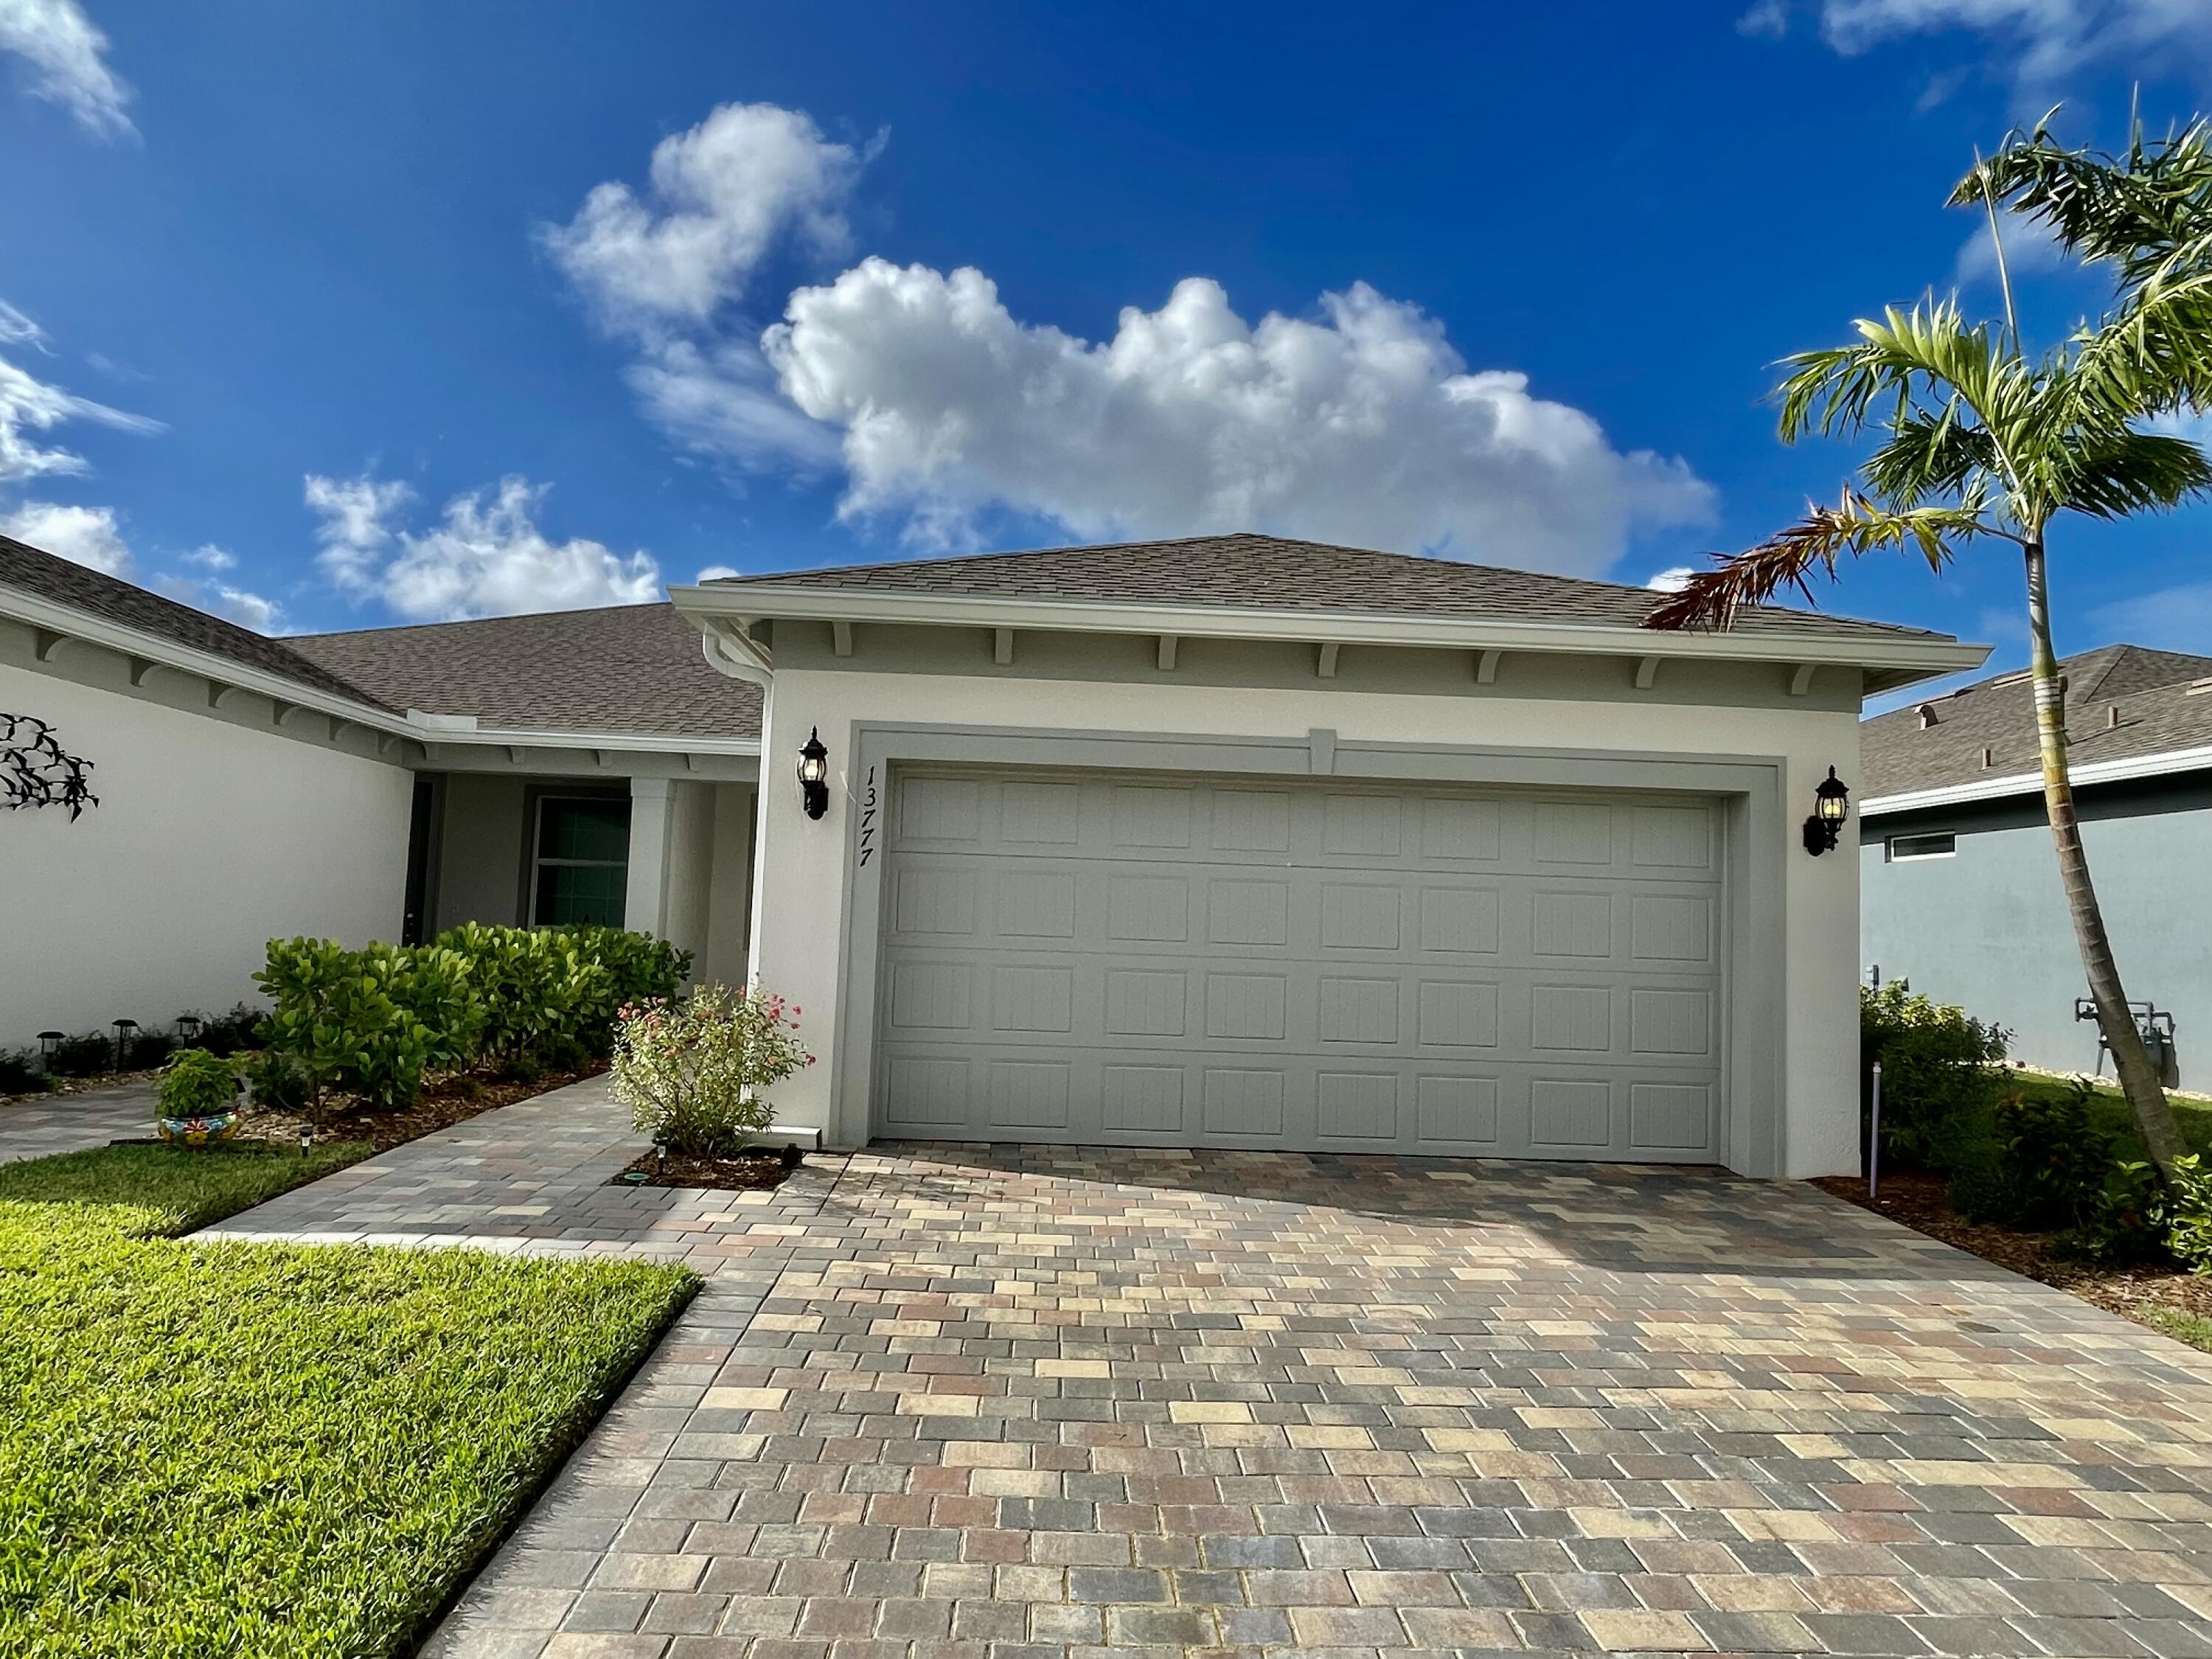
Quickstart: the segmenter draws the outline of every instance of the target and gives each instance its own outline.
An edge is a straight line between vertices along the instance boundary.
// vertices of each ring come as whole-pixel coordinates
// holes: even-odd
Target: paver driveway
[[[115,1088],[0,1105],[0,1164],[105,1146],[118,1138],[148,1138],[155,1133],[155,1096],[152,1084],[141,1081]]]
[[[2211,1358],[1801,1187],[1693,1174],[1358,1158],[904,1146],[817,1160],[772,1198],[644,1200],[630,1237],[562,1238],[558,1223],[589,1199],[572,1163],[532,1218],[541,1247],[675,1251],[717,1273],[677,1332],[450,1620],[433,1653],[831,1659],[1059,1659],[1093,1647],[1376,1653],[1400,1649],[2082,1655],[2212,1653]],[[372,1218],[488,1216],[527,1182],[499,1133],[476,1128],[478,1162],[436,1137],[348,1172]],[[572,1124],[599,1123],[611,1172],[629,1152],[602,1095],[566,1091]]]

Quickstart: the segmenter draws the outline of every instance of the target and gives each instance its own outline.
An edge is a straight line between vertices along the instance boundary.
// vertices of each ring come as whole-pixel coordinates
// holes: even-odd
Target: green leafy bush
[[[621,1010],[675,996],[690,975],[694,955],[651,934],[611,927],[579,924],[552,930],[605,969],[605,981],[595,981],[577,1009],[576,1040],[588,1054],[603,1057],[611,1052]]]
[[[2002,1198],[2002,1213],[1984,1217],[2032,1229],[2075,1228],[2086,1223],[2100,1200],[2107,1177],[2115,1166],[2114,1138],[2093,1120],[2088,1085],[2078,1083],[2055,1098],[2008,1094],[1996,1107],[1996,1184]]]
[[[289,1053],[271,1047],[259,1051],[245,1062],[243,1077],[251,1092],[251,1101],[258,1110],[295,1112],[307,1105],[314,1092],[313,1080],[301,1062]]]
[[[1862,988],[1862,1063],[1869,1075],[1876,1062],[1882,1066],[1882,1151],[1884,1158],[1947,1171],[1958,1166],[1961,1142],[1980,1141],[1984,1132],[1976,1120],[1985,1118],[2002,1086],[2008,1035],[2001,1027],[1973,1019],[1961,1010],[1912,993],[1901,981],[1875,988]]]
[[[200,1048],[219,1055],[228,1055],[261,1047],[254,1030],[264,1016],[242,1002],[235,1005],[228,1013],[219,1016],[198,1015],[195,1011],[185,1011],[178,1016],[179,1024],[187,1017],[199,1018],[202,1023],[200,1033],[187,1043],[179,1039],[180,1045]]]
[[[484,1007],[481,1052],[510,1071],[579,1057],[586,1051],[585,1028],[593,1011],[611,999],[611,976],[605,964],[562,931],[471,924],[447,931],[435,943],[466,960],[471,989]]]
[[[139,1032],[131,1036],[125,1045],[125,1069],[136,1071],[156,1069],[165,1064],[169,1057],[179,1046],[177,1039],[170,1034],[157,1032]]]
[[[85,1078],[106,1074],[116,1069],[115,1042],[110,1035],[100,1032],[89,1032],[64,1038],[47,1059],[47,1069],[55,1077]]]
[[[156,1097],[161,1115],[170,1118],[210,1117],[231,1109],[235,1104],[241,1084],[231,1061],[199,1049],[185,1048],[176,1052],[163,1066],[156,1084]]]
[[[34,1050],[20,1048],[0,1050],[0,1095],[40,1092],[51,1087],[51,1080],[39,1065]]]
[[[2176,1158],[2166,1191],[2166,1248],[2174,1259],[2195,1274],[2212,1273],[2212,1170],[2205,1170],[2197,1153]]]
[[[319,1089],[337,1087],[383,1106],[404,1105],[418,1097],[427,1070],[459,1064],[473,1054],[484,1011],[471,989],[467,960],[458,952],[435,946],[404,947],[379,943],[350,951],[331,940],[270,941],[267,965],[254,979],[274,1005],[261,1030],[270,1046],[297,1060]]]
[[[773,1121],[762,1091],[814,1062],[796,1038],[799,1009],[758,988],[743,994],[720,986],[699,987],[683,1000],[632,1006],[623,1012],[611,1069],[616,1097],[631,1108],[635,1126],[672,1152],[714,1156],[732,1154]]]

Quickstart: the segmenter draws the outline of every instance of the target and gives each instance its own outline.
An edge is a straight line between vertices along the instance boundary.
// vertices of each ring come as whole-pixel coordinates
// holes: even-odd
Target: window
[[[1947,832],[1893,836],[1885,842],[1887,860],[1892,862],[1948,858],[1955,855],[1955,834]]]
[[[578,923],[622,926],[624,921],[630,810],[627,799],[544,796],[538,800],[530,921],[538,927]]]

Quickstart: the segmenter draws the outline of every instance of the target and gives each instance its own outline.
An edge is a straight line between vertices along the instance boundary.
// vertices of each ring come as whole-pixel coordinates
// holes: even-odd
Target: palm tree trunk
[[[2064,696],[2051,636],[2045,549],[2039,537],[2025,545],[2032,646],[2031,672],[2046,808],[2071,921],[2106,1043],[2114,1057],[2122,1088],[2153,1161],[2170,1181],[2174,1161],[2188,1151],[2127,1001],[2091,878],[2075,814],[2064,724]]]

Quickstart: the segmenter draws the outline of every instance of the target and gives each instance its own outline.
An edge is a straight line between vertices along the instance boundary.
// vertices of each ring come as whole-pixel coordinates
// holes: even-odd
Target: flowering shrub
[[[815,1062],[796,1038],[799,1009],[757,988],[741,993],[721,986],[703,986],[680,1000],[632,1005],[621,1012],[611,1074],[616,1097],[631,1108],[635,1126],[664,1148],[682,1153],[721,1157],[733,1153],[773,1120],[762,1091]]]

